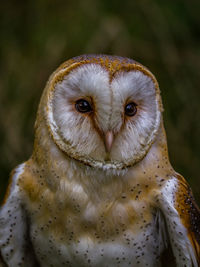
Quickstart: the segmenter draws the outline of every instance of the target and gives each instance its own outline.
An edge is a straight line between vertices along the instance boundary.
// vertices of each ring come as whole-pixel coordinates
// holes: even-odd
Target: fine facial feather
[[[82,98],[90,100],[96,111],[94,121],[104,121],[104,125],[97,125],[106,127],[110,111],[109,75],[101,66],[92,64],[93,65],[85,65],[84,67],[73,70],[69,75],[65,77],[63,81],[55,86],[55,95],[53,101],[53,106],[54,110],[53,115],[56,123],[59,128],[59,131],[64,140],[70,143],[80,155],[81,154],[93,157],[97,156],[97,160],[101,160],[105,155],[105,151],[104,144],[94,126],[91,120],[88,116],[84,116],[76,111],[74,108],[75,101]]]
[[[151,78],[138,71],[121,72],[115,76],[111,84],[113,95],[113,108],[112,112],[111,123],[112,127],[119,124],[119,116],[124,113],[124,109],[125,103],[134,101],[137,105],[137,112],[134,117],[129,119],[124,123],[123,128],[119,135],[116,136],[116,146],[113,146],[111,157],[115,160],[122,161],[128,163],[132,158],[131,162],[134,162],[134,159],[140,158],[143,154],[147,152],[147,148],[149,143],[151,143],[154,138],[160,124],[160,113],[156,96],[155,85]],[[118,144],[120,144],[120,150],[118,145]]]
[[[60,136],[61,142],[68,143],[69,147],[64,151],[69,155],[72,153],[76,154],[76,158],[80,157],[90,165],[97,166],[99,162],[108,167],[112,164],[115,169],[118,165],[122,168],[128,165],[132,165],[146,154],[150,145],[153,141],[160,123],[160,115],[159,104],[156,93],[155,84],[152,78],[134,69],[127,72],[116,72],[114,76],[107,70],[101,66],[96,64],[86,64],[74,69],[55,85],[55,91],[52,102],[53,109],[52,110],[53,124],[57,125],[57,131]],[[82,98],[90,101],[94,111],[90,116],[84,116],[76,111],[74,108],[75,101]],[[102,137],[111,129],[115,136],[112,149],[109,158],[105,149],[104,141]],[[137,115],[133,118],[125,119],[124,114],[124,106],[130,102],[135,102],[137,105]],[[72,152],[68,151],[70,146]],[[130,139],[132,141],[130,146]]]

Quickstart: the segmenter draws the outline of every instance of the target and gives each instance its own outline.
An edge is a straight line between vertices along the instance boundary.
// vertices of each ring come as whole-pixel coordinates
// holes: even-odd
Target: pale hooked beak
[[[110,152],[113,142],[114,138],[113,132],[111,131],[109,131],[105,133],[105,143],[106,151],[109,152]]]

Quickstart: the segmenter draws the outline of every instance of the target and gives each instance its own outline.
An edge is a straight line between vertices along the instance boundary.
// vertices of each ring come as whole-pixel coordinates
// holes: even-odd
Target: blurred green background
[[[164,115],[165,127],[167,132],[170,158],[175,170],[183,175],[190,183],[198,203],[200,203],[200,184],[199,180],[200,164],[200,87],[199,79],[200,71],[200,0],[175,0],[171,1],[145,0],[128,1],[106,0],[48,0],[24,0],[16,1],[1,1],[0,16],[0,124],[0,147],[1,151],[0,164],[0,195],[3,196],[10,172],[16,165],[29,158],[33,146],[34,122],[39,101],[42,91],[49,76],[58,65],[71,57],[86,53],[102,53],[113,54],[130,57],[140,62],[149,68],[156,76],[160,85],[165,110]]]

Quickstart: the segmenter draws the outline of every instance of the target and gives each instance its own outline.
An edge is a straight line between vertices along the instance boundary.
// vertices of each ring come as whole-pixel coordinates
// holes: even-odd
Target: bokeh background
[[[34,122],[39,101],[42,91],[49,76],[58,65],[71,57],[86,53],[102,53],[113,54],[130,57],[149,67],[158,79],[162,93],[163,101],[165,110],[164,119],[168,138],[169,152],[172,164],[176,170],[182,174],[187,179],[193,190],[196,199],[200,204],[200,184],[199,180],[200,166],[200,48],[200,0],[175,0],[171,1],[153,0],[126,0],[122,1],[114,0],[21,0],[12,0],[10,1],[1,1],[0,8],[0,148],[1,152],[0,161],[0,196],[3,196],[11,169],[28,158],[32,152],[34,133]]]

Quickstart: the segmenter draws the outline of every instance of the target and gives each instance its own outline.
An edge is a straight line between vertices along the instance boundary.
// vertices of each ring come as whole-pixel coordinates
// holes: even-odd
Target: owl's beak
[[[111,131],[107,131],[105,134],[105,143],[106,151],[109,152],[110,152],[113,142],[114,138],[113,132]]]

